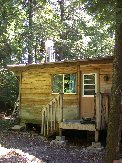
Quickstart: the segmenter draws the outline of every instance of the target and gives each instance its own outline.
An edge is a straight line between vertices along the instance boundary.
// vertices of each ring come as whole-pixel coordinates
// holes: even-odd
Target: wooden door
[[[94,116],[95,103],[94,96],[96,92],[97,94],[98,88],[98,75],[97,71],[91,71],[85,72],[87,71],[82,71],[81,80],[81,117],[89,118],[93,118]]]
[[[81,117],[85,117],[86,118],[87,117],[92,118],[94,115],[94,98],[92,97],[82,97],[81,102]]]

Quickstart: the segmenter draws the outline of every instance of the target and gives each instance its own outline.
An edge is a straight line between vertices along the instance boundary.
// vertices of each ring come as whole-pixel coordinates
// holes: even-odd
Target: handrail
[[[63,94],[59,94],[58,96],[53,99],[42,109],[41,114],[42,114],[41,117],[41,134],[45,136],[47,136],[51,133],[55,131],[56,131],[56,124],[62,121],[63,119]]]

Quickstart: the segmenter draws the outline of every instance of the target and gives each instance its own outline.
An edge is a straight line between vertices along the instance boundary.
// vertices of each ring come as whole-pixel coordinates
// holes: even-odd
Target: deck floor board
[[[64,129],[70,129],[81,130],[92,131],[96,131],[96,129],[95,124],[90,123],[84,124],[81,123],[80,120],[74,120],[68,121],[70,120],[63,122],[62,121],[59,125],[59,128]]]

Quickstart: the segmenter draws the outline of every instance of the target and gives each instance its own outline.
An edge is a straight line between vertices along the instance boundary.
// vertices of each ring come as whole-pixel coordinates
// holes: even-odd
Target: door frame
[[[98,93],[100,90],[100,69],[98,68],[95,68],[91,69],[81,69],[80,72],[80,80],[78,81],[80,81],[79,85],[80,85],[79,89],[80,87],[79,94],[79,115],[80,113],[79,117],[82,118],[82,104],[83,90],[83,74],[92,74],[93,73],[94,74],[95,72],[96,76],[96,88],[97,86],[96,90],[96,94],[97,98],[96,96],[96,112],[98,112],[97,109],[98,111],[99,105],[99,97],[97,95]],[[90,96],[85,96],[88,97],[92,97]],[[99,113],[95,113],[97,114]]]

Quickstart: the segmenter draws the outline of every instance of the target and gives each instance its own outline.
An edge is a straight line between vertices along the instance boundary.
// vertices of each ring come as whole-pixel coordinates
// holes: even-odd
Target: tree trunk
[[[63,30],[60,35],[60,41],[61,39],[60,47],[58,47],[59,52],[60,56],[59,55],[59,60],[63,60],[64,58],[64,54],[63,41],[64,39],[63,34]],[[64,0],[59,0],[61,1],[58,1],[60,8],[60,19],[63,26],[64,26],[64,13],[65,15],[64,10]]]
[[[113,67],[113,75],[112,90],[111,105],[109,115],[109,119],[107,135],[107,141],[105,157],[105,163],[112,163],[114,159],[115,160],[119,159],[120,138],[121,124],[121,100],[122,92],[121,94],[122,88],[122,0],[117,0],[116,3],[116,24],[115,43],[115,49]]]
[[[32,31],[33,33],[32,28],[33,19],[32,21],[33,15],[33,2],[34,1],[30,0],[28,2],[29,7],[28,12],[29,10],[29,30],[28,43],[28,62],[30,65],[33,61],[33,57],[32,53],[34,52],[32,52],[33,46],[32,48],[33,44],[33,34]]]

